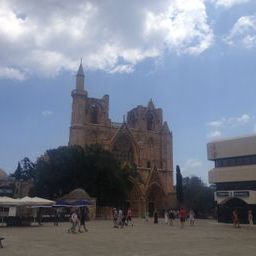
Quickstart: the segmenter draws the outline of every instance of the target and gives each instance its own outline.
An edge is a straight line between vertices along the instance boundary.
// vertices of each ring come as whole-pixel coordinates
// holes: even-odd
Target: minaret
[[[84,88],[84,72],[82,64],[82,58],[80,64],[78,71],[76,75],[76,90],[80,92],[84,92],[85,91]]]
[[[76,75],[76,87],[72,92],[73,103],[72,104],[72,110],[71,125],[70,130],[69,145],[79,145],[84,146],[83,144],[84,138],[84,134],[85,112],[85,106],[87,98],[87,91],[85,91],[84,86],[84,73],[82,63],[82,59],[78,70],[78,71]]]

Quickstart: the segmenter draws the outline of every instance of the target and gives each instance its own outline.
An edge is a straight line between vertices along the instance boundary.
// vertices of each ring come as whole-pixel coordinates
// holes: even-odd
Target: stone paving
[[[0,236],[6,237],[3,242],[4,248],[0,250],[0,255],[11,256],[76,256],[80,255],[101,256],[166,256],[173,255],[177,256],[194,255],[214,256],[256,255],[256,228],[249,229],[246,225],[239,229],[234,229],[231,225],[223,224],[219,224],[211,220],[198,220],[193,228],[188,225],[183,229],[179,228],[178,221],[172,226],[167,226],[161,219],[159,224],[153,224],[151,219],[148,223],[141,219],[135,219],[135,223],[134,227],[127,227],[123,229],[113,229],[111,221],[91,221],[87,223],[89,232],[73,234],[66,233],[70,223],[61,223],[58,227],[54,227],[50,222],[40,227],[0,228]]]

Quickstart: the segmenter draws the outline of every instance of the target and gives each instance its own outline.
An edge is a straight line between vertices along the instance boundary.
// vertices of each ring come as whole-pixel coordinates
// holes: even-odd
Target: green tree
[[[180,169],[180,168],[177,164],[176,169],[176,197],[179,205],[182,205],[184,203],[184,199],[183,184],[183,179]]]
[[[43,196],[50,198],[55,198],[63,195],[69,192],[73,189],[79,187],[79,182],[80,180],[79,173],[81,174],[84,169],[84,151],[81,147],[77,146],[73,146],[71,147],[61,147],[54,149],[47,150],[43,156],[39,158],[36,164],[35,173],[35,190],[38,195]]]
[[[10,177],[15,177],[16,180],[21,180],[22,172],[22,170],[20,162],[19,161],[16,169],[14,173],[10,175],[12,176]]]
[[[25,158],[18,162],[18,165],[15,171],[15,172],[10,176],[15,177],[16,180],[29,180],[33,178],[34,178],[35,164],[27,157],[25,157]]]
[[[214,190],[210,187],[209,187],[205,184],[204,184],[200,178],[195,176],[191,176],[193,177],[187,177],[183,179],[184,197],[184,202],[187,208],[190,209],[190,208],[194,210],[197,214],[197,215],[202,217],[206,217],[211,214],[212,214],[215,207],[214,198]]]
[[[56,149],[47,150],[44,156],[37,161],[35,171],[35,190],[38,195],[50,198],[59,197],[78,187],[85,189],[91,196],[97,198],[97,205],[119,206],[126,200],[129,189],[127,178],[120,165],[109,151],[104,150],[100,145],[92,145],[84,149],[78,146],[64,147],[60,147]]]
[[[101,146],[96,144],[90,146],[85,149],[86,160],[86,172],[84,173],[85,177],[86,187],[88,193],[97,198],[98,205],[107,205],[112,206],[116,205],[121,205],[127,198],[129,188],[128,187],[128,183],[124,173],[120,165],[111,152],[104,150]]]

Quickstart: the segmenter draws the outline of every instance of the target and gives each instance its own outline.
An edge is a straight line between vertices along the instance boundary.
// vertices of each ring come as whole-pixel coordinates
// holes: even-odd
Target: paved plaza
[[[3,242],[4,248],[0,250],[0,255],[11,256],[73,256],[87,255],[94,256],[98,255],[111,256],[166,256],[173,255],[177,256],[190,255],[218,256],[241,255],[255,255],[256,249],[256,228],[250,229],[244,225],[239,229],[234,229],[232,225],[224,224],[219,224],[211,220],[199,220],[194,227],[186,226],[181,230],[178,225],[177,220],[174,226],[167,226],[161,219],[159,224],[153,224],[152,220],[147,223],[141,219],[135,219],[135,223],[134,227],[127,227],[123,229],[113,229],[111,221],[92,221],[88,222],[89,232],[85,233],[69,234],[66,231],[70,223],[61,223],[58,227],[54,227],[50,222],[40,227],[26,227],[0,228],[0,235],[6,238]]]

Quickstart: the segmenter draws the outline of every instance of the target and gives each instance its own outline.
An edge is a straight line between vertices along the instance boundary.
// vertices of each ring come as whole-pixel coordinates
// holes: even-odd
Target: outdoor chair
[[[2,237],[0,237],[0,248],[3,248],[2,241],[3,240],[5,239]]]

